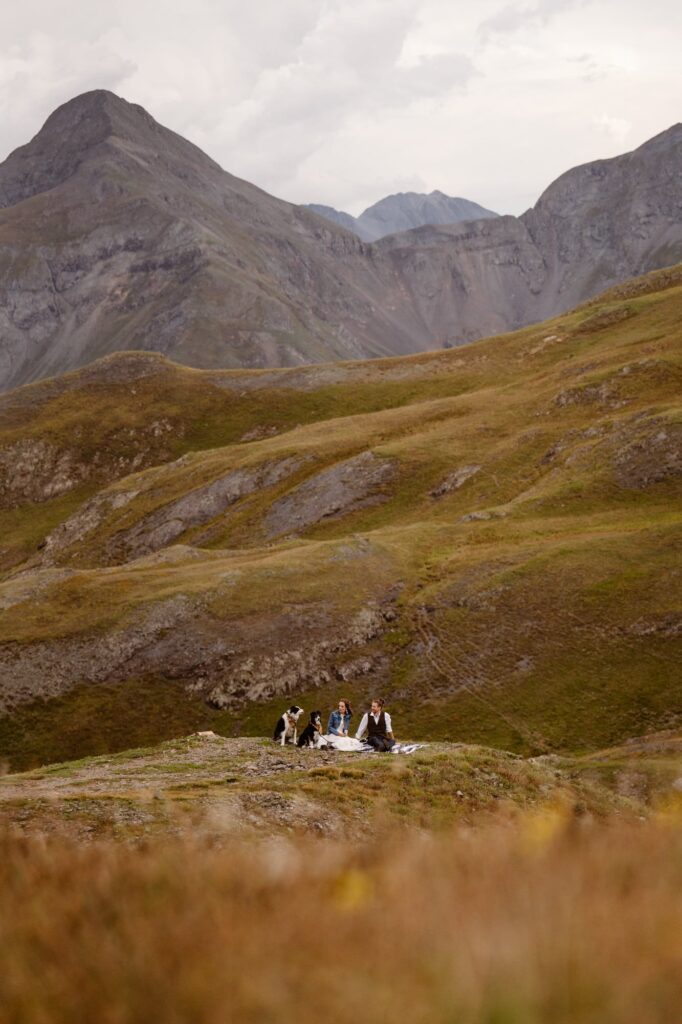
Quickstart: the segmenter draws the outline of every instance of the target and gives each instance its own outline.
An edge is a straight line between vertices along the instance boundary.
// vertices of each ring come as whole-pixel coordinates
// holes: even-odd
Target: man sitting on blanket
[[[389,752],[395,745],[390,714],[383,710],[384,702],[383,698],[374,698],[371,703],[371,711],[364,714],[356,734],[356,739],[360,740],[367,733],[367,742],[376,752]]]

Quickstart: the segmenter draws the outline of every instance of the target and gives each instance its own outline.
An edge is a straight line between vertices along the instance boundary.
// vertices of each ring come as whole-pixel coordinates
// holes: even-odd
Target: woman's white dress
[[[340,736],[332,734],[326,734],[324,738],[329,743],[327,744],[339,750],[356,752],[363,749],[363,745],[362,741],[346,736]]]

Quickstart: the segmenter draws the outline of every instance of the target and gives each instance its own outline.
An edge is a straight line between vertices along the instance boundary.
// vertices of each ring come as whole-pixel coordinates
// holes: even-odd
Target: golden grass
[[[59,837],[30,839],[5,834],[0,841],[1,954],[0,997],[3,1024],[71,1024],[75,1021],[133,1024],[161,1021],[171,1024],[262,1024],[325,1020],[337,1024],[364,1019],[429,1024],[667,1024],[677,1021],[682,1000],[682,831],[675,815],[654,825],[597,827],[559,804],[494,827],[357,844],[287,841],[221,847],[183,842],[135,847],[102,843],[78,845]]]

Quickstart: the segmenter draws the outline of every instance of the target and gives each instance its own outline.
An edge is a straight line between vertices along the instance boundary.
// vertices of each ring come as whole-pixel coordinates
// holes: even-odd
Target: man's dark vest
[[[378,723],[376,723],[371,712],[368,713],[368,720],[367,733],[368,737],[376,736],[387,737],[385,714],[382,709]]]

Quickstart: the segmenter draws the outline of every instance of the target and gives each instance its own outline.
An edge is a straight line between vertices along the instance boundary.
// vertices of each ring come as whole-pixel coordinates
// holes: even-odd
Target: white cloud
[[[603,113],[594,117],[593,121],[596,126],[603,129],[606,134],[620,146],[624,144],[631,130],[631,124],[627,119],[619,117],[613,117]]]
[[[536,25],[546,25],[552,18],[586,0],[539,0],[535,4],[523,5],[518,3],[505,5],[490,16],[482,21],[478,28],[479,34],[485,39],[498,35],[516,32],[522,29],[527,29]]]
[[[501,212],[522,212],[552,179],[568,167],[633,147],[680,119],[682,75],[677,43],[682,29],[682,14],[675,0],[651,0],[645,8],[636,0],[478,0],[476,5],[446,0],[230,0],[165,1],[163,6],[132,0],[25,0],[3,12],[3,35],[0,41],[0,150],[6,152],[29,139],[57,104],[84,90],[104,86],[146,107],[158,120],[195,141],[227,169],[291,201],[322,201],[355,213],[391,190],[439,190],[471,198]]]
[[[136,70],[134,63],[99,40],[89,43],[76,39],[59,42],[44,32],[35,32],[0,55],[0,115],[5,153],[27,141],[39,129],[40,123],[55,106],[82,92],[95,88],[115,89]],[[43,111],[43,117],[36,119],[36,111]]]

